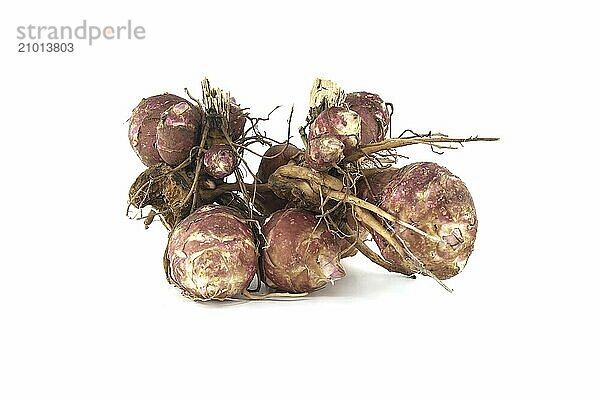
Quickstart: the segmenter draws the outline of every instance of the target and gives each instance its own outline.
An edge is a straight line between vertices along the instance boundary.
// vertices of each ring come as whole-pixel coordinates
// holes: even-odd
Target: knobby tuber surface
[[[275,212],[267,221],[263,228],[265,243],[263,258],[265,272],[269,283],[278,289],[293,293],[311,292],[321,288],[327,284],[345,276],[345,272],[340,263],[342,243],[332,232],[328,231],[324,224],[319,224],[315,214],[307,210],[295,208]]]
[[[360,252],[374,263],[388,270],[414,277],[416,273],[426,275],[450,290],[442,281],[462,272],[473,249],[478,223],[473,200],[464,183],[447,169],[432,162],[419,162],[395,168],[401,156],[397,150],[412,145],[426,145],[436,152],[455,148],[468,142],[498,140],[478,137],[452,138],[440,133],[419,134],[407,129],[395,138],[390,132],[392,106],[376,94],[364,91],[346,93],[331,80],[316,79],[312,87],[306,124],[299,129],[306,148],[299,148],[289,143],[292,113],[288,121],[288,141],[278,142],[258,126],[270,118],[253,118],[229,93],[214,87],[205,78],[202,82],[202,100],[197,100],[185,89],[192,102],[168,93],[143,99],[133,111],[129,126],[129,139],[133,149],[147,169],[138,176],[129,191],[129,203],[139,210],[137,216],[150,207],[145,223],[146,228],[157,215],[170,232],[164,256],[164,265],[168,281],[181,289],[183,294],[195,300],[260,299],[276,296],[298,296],[317,290],[345,276],[340,260]],[[262,157],[258,170],[252,171],[245,156],[249,153]],[[379,254],[364,243],[370,234],[379,249]],[[251,148],[258,144],[270,147],[262,155]],[[255,277],[258,284],[254,289],[248,288]]]
[[[159,163],[163,161],[156,147],[157,137],[157,128],[162,114],[173,105],[187,100],[180,97],[166,93],[167,94],[158,95],[143,99],[133,110],[129,122],[129,140],[132,147],[144,165],[151,166]]]
[[[409,221],[418,228],[442,239],[437,243],[403,227],[393,223],[393,233],[404,241],[412,254],[440,279],[447,279],[461,272],[465,266],[474,246],[478,223],[474,204],[471,196],[463,181],[445,168],[431,162],[422,162],[408,165],[397,171],[392,179],[385,187],[381,195],[381,208],[402,220]],[[384,258],[415,272],[412,260],[404,255],[399,255],[380,235],[374,234],[375,240],[379,247]]]
[[[223,144],[214,144],[204,153],[203,163],[206,173],[214,178],[221,179],[232,174],[237,165],[238,161],[233,149],[229,145]]]
[[[168,272],[172,281],[187,295],[195,299],[205,300],[216,299],[223,300],[240,294],[247,289],[258,268],[258,255],[253,232],[236,209],[218,205],[208,205],[200,208],[179,223],[171,233],[167,248]]]
[[[388,131],[390,123],[390,114],[385,103],[379,95],[366,92],[353,92],[346,95],[345,102],[349,109],[357,113],[361,120],[361,125],[360,144],[363,145],[371,143],[379,142],[384,140]]]
[[[307,164],[312,168],[318,171],[326,171],[330,169],[343,159],[343,157],[349,155],[357,147],[360,142],[361,126],[361,118],[357,113],[346,108],[336,106],[324,110],[314,121],[310,126],[308,137],[307,154]]]
[[[200,110],[186,101],[182,101],[169,107],[166,111],[162,113],[157,126],[157,135],[156,148],[163,161],[172,166],[177,166],[189,157],[190,152],[193,147],[198,145],[200,141],[199,137],[201,128],[202,118],[202,114]]]

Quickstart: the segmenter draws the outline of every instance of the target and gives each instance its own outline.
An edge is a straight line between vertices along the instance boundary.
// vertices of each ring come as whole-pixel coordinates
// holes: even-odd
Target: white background
[[[397,2],[393,5],[377,1],[330,3],[305,1],[293,3],[165,2],[34,2],[21,1],[2,12],[2,109],[1,142],[2,276],[0,280],[0,397],[4,399],[279,398],[598,398],[598,257],[598,112],[599,108],[598,13],[591,2]],[[267,127],[273,136],[284,137],[289,107],[295,103],[294,129],[303,121],[313,77],[334,79],[348,91],[372,90],[395,104],[394,130],[440,131],[454,136],[475,135],[502,137],[499,143],[474,143],[439,157],[426,149],[405,149],[410,159],[438,161],[463,178],[473,193],[480,221],[476,249],[465,272],[447,283],[456,290],[450,295],[425,277],[412,281],[388,273],[358,257],[345,264],[349,275],[334,286],[303,300],[207,304],[189,302],[165,282],[161,261],[167,233],[157,222],[148,230],[124,217],[128,186],[143,168],[128,144],[126,119],[140,98],[167,91],[182,95],[185,86],[198,95],[203,76],[227,90],[259,116],[280,103],[284,107]],[[17,25],[79,25],[84,18],[95,25],[119,25],[129,20],[146,28],[147,38],[141,41],[98,41],[91,47],[79,41],[73,54],[17,54]]]

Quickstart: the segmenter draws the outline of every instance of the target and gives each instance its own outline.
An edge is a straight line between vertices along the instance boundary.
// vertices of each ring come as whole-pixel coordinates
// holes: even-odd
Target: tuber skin
[[[204,153],[203,160],[204,171],[209,175],[217,179],[221,179],[233,173],[238,163],[237,156],[234,151],[229,145],[223,144],[214,144]]]
[[[265,152],[258,168],[256,175],[256,179],[257,183],[268,183],[269,177],[281,166],[285,165],[292,160],[302,158],[303,152],[295,146],[291,144],[281,144],[272,146]],[[272,191],[265,191],[256,195],[263,209],[267,214],[271,214],[276,211],[282,209],[287,205],[288,201],[277,196]]]
[[[157,164],[163,161],[156,147],[157,135],[157,126],[163,113],[173,105],[183,101],[185,103],[185,99],[171,94],[165,93],[165,94],[144,98],[134,109],[130,118],[129,131],[129,140],[132,147],[144,165],[149,167]]]
[[[172,166],[177,166],[188,158],[192,148],[198,145],[201,128],[202,118],[202,113],[199,108],[192,106],[188,101],[182,101],[173,105],[162,114],[157,125],[157,135],[156,148],[163,161]]]
[[[195,211],[177,225],[170,235],[166,251],[167,271],[172,282],[181,289],[185,295],[197,300],[222,300],[239,295],[247,289],[258,268],[258,255],[252,230],[244,221],[238,211],[230,207],[218,205],[206,205]]]
[[[330,169],[343,159],[343,157],[349,155],[360,144],[361,124],[361,120],[359,114],[344,107],[335,106],[327,109],[318,115],[309,128],[306,160],[308,165],[315,170],[323,172]]]
[[[478,223],[474,204],[471,195],[463,182],[446,168],[430,162],[419,162],[402,167],[384,188],[380,198],[380,207],[400,219],[411,223],[423,231],[442,238],[438,243],[396,224],[393,224],[393,234],[402,240],[413,255],[429,270],[441,280],[451,278],[463,270],[474,247]],[[374,234],[374,238],[384,258],[408,271],[416,272],[414,268],[414,261],[405,255],[399,255],[381,236]]]
[[[267,221],[263,227],[265,242],[263,253],[264,268],[268,284],[280,290],[292,293],[312,292],[323,287],[328,283],[340,279],[345,276],[345,272],[340,263],[340,257],[342,249],[342,241],[326,228],[325,224],[319,224],[315,214],[307,210],[296,208],[276,211]]]
[[[307,165],[313,169],[320,172],[325,172],[336,166],[344,157],[344,149],[345,147],[342,141],[334,137],[319,137],[309,141],[307,148],[307,153],[306,157]]]
[[[260,183],[266,183],[271,175],[281,166],[286,165],[289,161],[297,158],[301,156],[303,152],[298,148],[292,144],[278,144],[272,146],[268,149],[264,153],[257,171],[256,176]]]
[[[376,173],[363,176],[356,182],[356,193],[358,197],[379,207],[381,203],[381,197],[386,186],[391,180],[395,178],[398,172],[398,168],[389,168],[376,171]]]
[[[390,122],[390,114],[385,103],[379,95],[367,92],[353,92],[346,95],[345,102],[349,109],[355,112],[360,116],[361,122],[361,127],[360,144],[363,145],[383,141],[388,133]]]
[[[245,126],[246,122],[246,115],[239,104],[235,100],[235,98],[231,98],[230,104],[229,127],[229,133],[232,140],[234,141],[240,138],[244,133]]]

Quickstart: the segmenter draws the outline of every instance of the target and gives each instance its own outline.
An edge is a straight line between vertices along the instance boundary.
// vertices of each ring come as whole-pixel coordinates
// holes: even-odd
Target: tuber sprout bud
[[[340,263],[340,255],[342,248],[341,240],[326,228],[325,224],[319,224],[315,214],[303,209],[294,208],[275,212],[267,221],[263,228],[263,233],[265,238],[264,259],[264,268],[268,283],[278,289],[293,293],[311,292],[323,287],[328,283],[339,279],[345,276],[345,272]]]
[[[238,211],[232,208],[218,205],[207,205],[195,211],[177,225],[170,236],[167,249],[168,272],[173,282],[187,295],[193,298],[204,300],[229,298],[242,293],[250,284],[258,268],[258,255],[252,231],[244,221]]]

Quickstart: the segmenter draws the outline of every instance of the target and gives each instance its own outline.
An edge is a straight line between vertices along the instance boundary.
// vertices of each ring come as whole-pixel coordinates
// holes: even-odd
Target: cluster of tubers
[[[450,138],[441,134],[420,135],[408,130],[393,138],[389,129],[394,107],[375,94],[366,92],[345,93],[339,86],[328,80],[316,79],[312,87],[306,124],[299,129],[305,149],[291,145],[291,113],[287,128],[287,139],[279,141],[258,128],[267,118],[254,118],[226,92],[212,86],[205,78],[200,101],[186,90],[189,100],[170,94],[163,94],[143,99],[131,114],[128,141],[147,169],[139,175],[130,188],[128,214],[131,206],[138,210],[135,218],[144,220],[147,228],[157,216],[170,233],[163,261],[167,279],[193,301],[303,296],[347,275],[340,261],[359,252],[384,269],[411,277],[421,274],[432,278],[449,290],[443,281],[462,272],[473,249],[478,223],[473,201],[465,184],[447,169],[432,162],[416,162],[398,168],[398,147],[420,144],[436,149],[453,149],[454,145],[472,141],[490,141],[496,138]],[[244,155],[249,153],[259,155],[261,160],[257,171],[252,171]],[[267,146],[267,151],[256,153],[255,146]],[[379,252],[365,243],[373,239]]]

